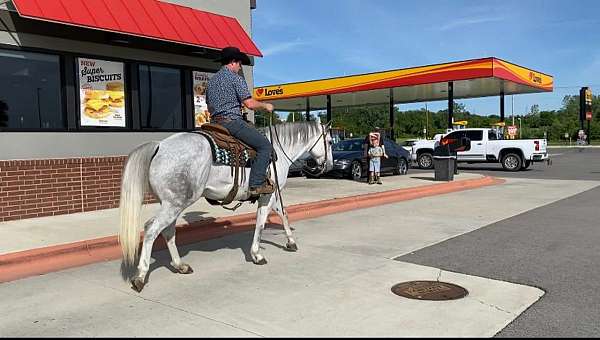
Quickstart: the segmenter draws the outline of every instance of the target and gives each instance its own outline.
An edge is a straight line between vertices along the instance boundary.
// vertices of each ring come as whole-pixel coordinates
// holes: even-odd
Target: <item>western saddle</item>
[[[219,203],[218,201],[207,199],[210,204],[224,206],[231,203],[235,199],[239,187],[240,167],[247,167],[249,162],[256,157],[256,151],[251,147],[231,135],[227,129],[221,125],[208,123],[202,125],[200,131],[196,131],[206,137],[211,145],[214,161],[219,163],[217,153],[219,148],[228,153],[228,162],[219,162],[230,165],[232,174],[234,177],[233,187],[223,201]]]

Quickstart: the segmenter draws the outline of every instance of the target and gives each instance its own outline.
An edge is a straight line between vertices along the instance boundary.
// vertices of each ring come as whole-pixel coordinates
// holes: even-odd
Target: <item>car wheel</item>
[[[356,181],[360,181],[360,180],[362,177],[362,164],[358,161],[353,161],[351,165],[350,178]]]
[[[513,153],[508,153],[503,156],[502,161],[502,165],[505,170],[514,172],[520,170],[522,165],[522,161],[521,157],[517,154]]]
[[[521,169],[521,170],[525,170],[526,169],[530,166],[532,162],[528,160],[524,161],[522,166]]]
[[[405,158],[399,158],[397,164],[397,165],[393,172],[394,175],[406,175],[408,171],[408,164]]]
[[[431,154],[429,153],[423,153],[418,156],[417,162],[420,168],[423,169],[432,169],[433,167],[433,159]]]

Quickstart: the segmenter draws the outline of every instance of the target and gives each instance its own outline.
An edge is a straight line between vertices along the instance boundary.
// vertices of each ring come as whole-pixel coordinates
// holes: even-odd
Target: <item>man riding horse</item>
[[[242,65],[250,65],[250,58],[235,47],[226,47],[221,52],[220,61],[222,65],[221,69],[208,81],[206,92],[206,99],[212,122],[224,126],[230,134],[256,150],[257,156],[252,163],[249,180],[249,193],[253,196],[258,196],[262,194],[269,194],[274,192],[274,185],[266,180],[266,171],[270,163],[272,147],[267,138],[242,118],[242,105],[252,110],[263,109],[271,113],[274,108],[272,104],[259,102],[252,98],[245,79],[241,75]]]

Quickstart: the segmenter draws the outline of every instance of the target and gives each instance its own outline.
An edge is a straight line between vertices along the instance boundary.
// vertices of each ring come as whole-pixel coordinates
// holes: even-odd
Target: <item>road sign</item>
[[[507,130],[509,135],[511,136],[515,136],[517,133],[517,127],[515,126],[508,126],[508,130]]]
[[[586,112],[586,120],[592,120],[592,112]]]

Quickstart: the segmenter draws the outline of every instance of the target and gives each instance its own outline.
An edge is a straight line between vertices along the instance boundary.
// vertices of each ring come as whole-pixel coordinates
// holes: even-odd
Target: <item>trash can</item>
[[[456,162],[456,156],[433,156],[433,160],[435,172],[434,181],[453,181],[455,172]]]

